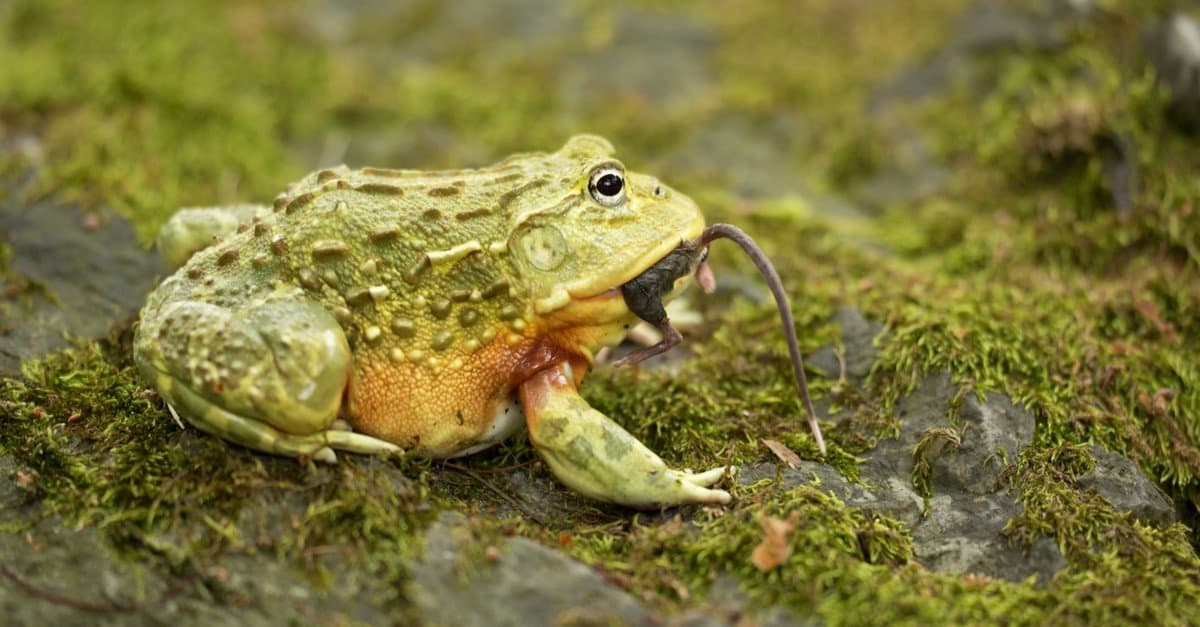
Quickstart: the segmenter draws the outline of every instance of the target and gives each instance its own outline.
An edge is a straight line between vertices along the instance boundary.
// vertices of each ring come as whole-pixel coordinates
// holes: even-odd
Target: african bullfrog
[[[706,223],[695,202],[651,176],[627,171],[606,139],[585,134],[571,138],[558,152],[517,154],[484,169],[442,171],[331,168],[312,173],[264,206],[183,211],[159,235],[165,256],[184,264],[151,294],[136,329],[133,352],[140,372],[168,403],[171,413],[206,432],[263,452],[333,462],[336,450],[389,455],[404,450],[435,458],[466,455],[494,445],[526,425],[533,445],[562,483],[589,497],[641,508],[690,503],[727,504],[730,494],[710,487],[730,471],[722,466],[699,474],[672,468],[614,421],[589,406],[576,390],[599,348],[619,342],[635,319],[619,289],[703,231]],[[691,256],[665,290],[667,299],[702,268],[703,257]]]

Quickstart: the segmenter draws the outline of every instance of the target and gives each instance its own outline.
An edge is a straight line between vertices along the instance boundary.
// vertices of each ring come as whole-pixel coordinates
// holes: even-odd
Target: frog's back
[[[487,315],[522,309],[513,266],[508,257],[504,190],[520,188],[527,174],[517,164],[486,169],[433,172],[368,168],[353,171],[342,167],[313,172],[275,199],[272,210],[239,227],[238,231],[196,254],[159,292],[170,298],[199,298],[221,305],[238,305],[293,285],[329,307],[355,341],[383,338],[370,329],[406,328],[405,320],[427,328],[445,326],[440,322],[454,317],[476,322]]]

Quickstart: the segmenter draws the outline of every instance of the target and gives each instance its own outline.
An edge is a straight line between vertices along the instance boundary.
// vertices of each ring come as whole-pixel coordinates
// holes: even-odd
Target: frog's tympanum
[[[576,390],[599,348],[618,342],[635,318],[621,287],[650,273],[650,310],[695,274],[704,274],[703,217],[693,201],[650,176],[627,171],[605,139],[578,135],[555,153],[518,154],[479,170],[431,171],[332,168],[313,173],[276,198],[272,207],[184,210],[159,235],[166,257],[184,265],[149,297],[136,330],[133,353],[140,371],[168,403],[172,413],[202,430],[263,452],[333,462],[335,450],[388,455],[406,450],[436,458],[466,455],[494,445],[526,424],[534,446],[563,484],[596,499],[644,508],[686,503],[727,503],[731,495],[710,487],[728,472],[723,466],[701,473],[673,469],[616,423],[589,406]]]

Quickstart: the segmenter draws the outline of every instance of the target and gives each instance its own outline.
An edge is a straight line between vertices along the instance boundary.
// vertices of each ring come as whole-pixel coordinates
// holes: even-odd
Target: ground
[[[1169,8],[1198,17],[1194,3],[1123,1],[657,2],[363,3],[89,3],[0,1],[0,278],[0,607],[19,624],[164,622],[477,623],[481,622],[730,624],[747,617],[766,623],[1191,623],[1200,597],[1200,364],[1200,238],[1196,58],[1171,42],[1189,27],[1165,20]],[[774,309],[750,263],[729,247],[712,251],[720,292],[691,298],[703,318],[674,356],[636,371],[596,370],[581,391],[675,466],[741,466],[731,506],[644,513],[591,503],[559,487],[524,439],[452,463],[346,457],[334,468],[257,455],[175,425],[132,369],[128,336],[138,304],[164,270],[148,244],[175,207],[266,200],[310,170],[339,163],[427,168],[483,165],[517,150],[552,149],[576,131],[605,134],[631,168],[654,173],[699,201],[710,221],[734,222],[757,238],[784,276],[831,451],[822,461],[800,417]]]

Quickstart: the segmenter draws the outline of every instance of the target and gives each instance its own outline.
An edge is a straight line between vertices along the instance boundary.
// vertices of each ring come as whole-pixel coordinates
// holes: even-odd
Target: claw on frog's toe
[[[313,460],[331,464],[336,464],[338,460],[335,452],[330,447],[323,447],[311,455]]]
[[[177,411],[172,404],[168,403],[166,405],[168,409],[171,416],[174,420],[181,430],[185,430],[186,428],[180,416]]]
[[[719,481],[727,476],[731,477],[735,476],[737,472],[737,468],[733,466],[722,466],[700,473],[688,473],[690,482],[696,485],[707,487]]]
[[[678,496],[679,502],[683,502],[704,505],[726,505],[732,501],[732,497],[727,491],[718,489],[711,489],[692,481],[683,481],[678,489]]]

